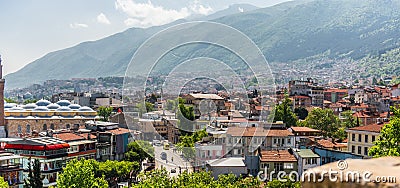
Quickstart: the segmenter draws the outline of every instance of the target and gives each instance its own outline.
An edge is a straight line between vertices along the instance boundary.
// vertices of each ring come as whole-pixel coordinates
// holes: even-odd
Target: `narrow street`
[[[192,168],[191,164],[181,157],[179,153],[175,152],[174,151],[172,146],[169,150],[165,150],[164,151],[163,146],[154,146],[155,150],[155,161],[156,169],[166,168],[166,169],[170,174],[170,176],[174,177],[181,173],[182,173],[187,170],[192,173]],[[161,159],[161,152],[165,152],[167,157],[165,160]],[[175,173],[171,172],[174,168],[176,171]]]

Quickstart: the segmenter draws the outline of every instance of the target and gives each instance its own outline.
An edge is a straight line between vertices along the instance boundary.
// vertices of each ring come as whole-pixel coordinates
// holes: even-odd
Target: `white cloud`
[[[105,14],[101,13],[97,16],[97,21],[98,23],[107,24],[107,25],[111,24],[111,23],[108,18],[107,18]]]
[[[195,0],[191,6],[190,7],[191,11],[192,11],[197,14],[207,15],[211,13],[212,11],[213,13],[213,9],[209,6],[206,7],[206,6],[199,4],[201,3],[197,0]]]
[[[71,23],[70,26],[70,28],[74,29],[81,28],[86,28],[89,26],[87,24],[79,23]]]
[[[131,0],[116,0],[115,4],[115,8],[127,14],[130,17],[124,21],[126,25],[130,26],[139,27],[147,27],[166,24],[179,19],[182,19],[190,15],[190,13],[187,8],[183,8],[180,10],[174,10],[164,9],[163,7],[154,5],[149,1],[146,3],[136,3]]]
[[[238,11],[242,13],[244,12],[244,9],[240,7],[238,7]]]

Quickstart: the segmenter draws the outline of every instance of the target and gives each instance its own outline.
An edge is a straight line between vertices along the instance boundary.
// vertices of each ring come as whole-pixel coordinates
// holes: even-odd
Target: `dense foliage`
[[[286,127],[296,126],[297,119],[296,115],[293,111],[291,105],[291,101],[287,95],[286,94],[284,101],[283,99],[282,103],[276,106],[276,110],[275,114],[274,121],[283,121],[286,125]]]
[[[181,174],[175,178],[170,178],[167,171],[163,170],[155,170],[150,172],[142,173],[138,176],[141,180],[138,184],[131,186],[134,188],[156,187],[171,188],[181,187],[184,188],[191,188],[195,187],[200,188],[206,188],[210,187],[215,188],[240,188],[244,187],[253,188],[258,187],[262,184],[255,178],[237,178],[234,174],[224,175],[219,175],[219,178],[215,181],[210,172],[205,172],[189,173],[185,172]]]
[[[39,160],[37,159],[35,159],[32,163],[31,158],[29,158],[28,167],[28,179],[27,177],[24,181],[25,187],[30,188],[42,188],[43,186],[41,174],[41,170],[40,168],[41,164]],[[33,167],[32,165],[33,162]]]
[[[391,118],[389,123],[385,125],[384,126],[381,131],[381,135],[380,135],[378,140],[374,142],[374,146],[370,148],[369,153],[369,155],[374,157],[391,156],[400,156],[400,108],[394,108],[392,107],[391,109],[395,116],[391,117]]]
[[[107,188],[108,184],[104,177],[96,177],[95,174],[99,165],[95,160],[79,160],[74,159],[67,164],[65,168],[63,168],[63,172],[59,174],[57,181],[57,187],[62,188],[96,188],[94,187],[101,188]]]
[[[108,107],[100,106],[98,109],[98,114],[101,118],[102,121],[108,121],[108,120],[112,113],[113,109],[112,107]]]
[[[8,188],[9,186],[7,182],[3,180],[5,179],[2,177],[0,177],[0,188]]]
[[[315,108],[308,114],[308,116],[305,120],[305,124],[310,127],[321,131],[323,136],[326,137],[333,138],[337,138],[337,132],[339,129],[339,118],[335,115],[331,109],[327,109]]]
[[[131,142],[129,143],[127,152],[125,154],[125,160],[133,162],[137,162],[140,164],[147,158],[149,158],[151,161],[154,157],[154,148],[149,142],[140,140],[135,140],[137,141]]]
[[[183,153],[183,156],[187,159],[193,159],[195,156],[195,143],[202,140],[203,138],[208,136],[208,134],[206,131],[206,129],[202,129],[204,130],[197,131],[192,134],[185,135],[180,137],[180,140],[176,145],[177,150]]]

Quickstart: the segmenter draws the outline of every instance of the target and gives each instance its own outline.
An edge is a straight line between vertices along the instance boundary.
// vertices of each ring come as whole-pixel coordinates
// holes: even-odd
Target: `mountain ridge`
[[[260,48],[269,61],[276,62],[289,62],[323,53],[327,53],[329,57],[335,58],[341,56],[348,58],[360,59],[371,54],[377,54],[400,46],[400,19],[400,0],[394,0],[376,1],[372,0],[305,0],[287,2],[273,6],[225,16],[211,20],[213,21],[229,25],[248,35]],[[84,42],[72,47],[47,54],[43,57],[29,64],[21,70],[6,76],[8,89],[12,88],[21,87],[51,79],[69,79],[75,77],[90,77],[123,76],[126,68],[136,48],[153,34],[172,25],[185,22],[187,20],[179,20],[171,24],[144,29],[132,28],[96,41]],[[211,54],[218,55],[216,51],[211,48],[202,48],[199,52],[189,48],[181,50],[186,54]]]

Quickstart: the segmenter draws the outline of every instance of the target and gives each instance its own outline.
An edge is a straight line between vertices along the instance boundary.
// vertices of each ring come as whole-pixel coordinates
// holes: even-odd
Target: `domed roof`
[[[85,106],[80,108],[79,107],[79,111],[95,111],[89,107]]]
[[[49,109],[45,106],[39,106],[36,108],[32,110],[34,111],[49,111]]]
[[[14,106],[16,107],[13,107],[9,110],[16,111],[23,111],[24,109],[18,106]]]
[[[56,110],[58,111],[72,111],[69,107],[65,106],[61,106],[61,107]]]
[[[48,109],[55,110],[61,107],[59,106],[61,105],[59,105],[55,103],[51,103],[53,104],[49,104],[47,107]]]
[[[4,108],[12,108],[18,106],[14,103],[6,103],[4,106]]]
[[[77,110],[81,108],[82,107],[78,104],[72,104],[68,106],[70,108],[74,110]]]
[[[25,109],[34,109],[38,107],[36,104],[32,103],[28,104],[27,104],[22,107]]]
[[[72,103],[70,101],[66,100],[61,100],[57,102],[58,105],[63,106],[67,106],[67,107]]]
[[[38,106],[49,106],[47,105],[51,104],[51,102],[47,100],[42,99],[36,102],[37,107]]]

